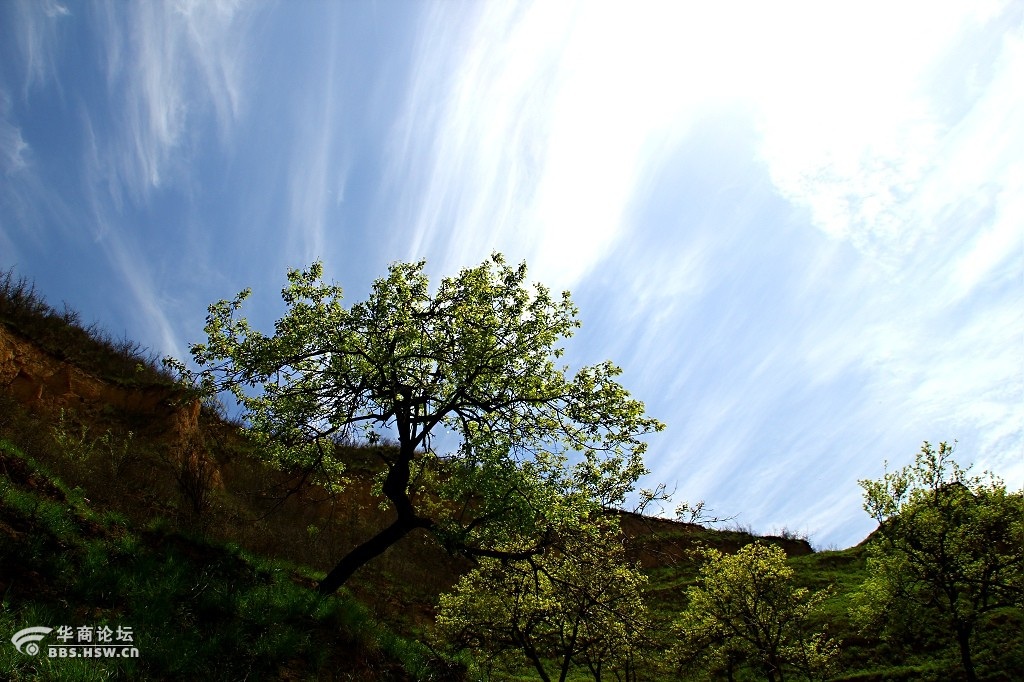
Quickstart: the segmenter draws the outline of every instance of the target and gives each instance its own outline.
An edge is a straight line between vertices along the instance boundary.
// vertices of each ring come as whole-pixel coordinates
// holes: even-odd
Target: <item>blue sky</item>
[[[113,333],[139,340],[159,354],[187,355],[187,343],[200,340],[206,304],[253,286],[252,320],[268,326],[279,312],[285,270],[319,259],[355,302],[392,261],[424,258],[437,278],[482,261],[494,249],[528,262],[533,279],[574,292],[584,326],[568,346],[573,365],[611,359],[624,368],[623,381],[669,429],[650,440],[648,486],[658,481],[764,532],[787,528],[807,532],[819,546],[855,544],[871,530],[856,481],[909,461],[923,440],[959,440],[959,457],[1020,487],[1024,479],[1024,8],[1017,2],[695,3],[218,2],[210,0],[134,3],[0,2],[0,265],[32,278],[53,303],[66,302]]]

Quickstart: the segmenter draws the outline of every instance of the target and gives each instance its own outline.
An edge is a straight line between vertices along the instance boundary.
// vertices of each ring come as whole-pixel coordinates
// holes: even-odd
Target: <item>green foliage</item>
[[[397,440],[397,453],[389,459],[374,491],[397,511],[398,521],[344,558],[322,587],[330,592],[360,566],[415,528],[427,528],[450,550],[491,553],[529,536],[541,544],[549,529],[588,514],[597,507],[620,504],[644,472],[642,435],[663,429],[615,379],[622,371],[608,362],[580,369],[573,375],[554,363],[564,351],[557,345],[580,325],[568,292],[556,298],[544,286],[526,284],[526,266],[510,267],[497,253],[484,263],[442,280],[432,295],[423,262],[392,264],[388,276],[375,282],[368,300],[344,308],[340,286],[322,283],[322,264],[290,272],[282,296],[288,312],[276,322],[273,335],[263,334],[237,315],[250,291],[209,306],[207,342],[190,347],[200,372],[192,376],[179,361],[166,362],[209,395],[229,389],[244,408],[250,431],[269,458],[279,466],[312,472],[324,485],[343,487],[345,465],[333,445],[357,439],[375,444],[388,437]]]
[[[863,480],[865,510],[880,523],[869,560],[871,575],[861,589],[859,616],[865,627],[887,626],[892,636],[900,636],[932,615],[938,617],[951,640],[957,644],[964,673],[969,680],[977,679],[973,650],[981,616],[999,608],[1024,606],[1024,491],[1008,492],[1004,483],[990,474],[986,478],[971,476],[952,459],[953,447],[942,442],[937,450],[926,441],[917,455],[914,463],[894,472],[886,472],[881,480]]]
[[[32,658],[0,645],[0,676],[14,680],[172,679],[536,679],[539,674],[524,649],[528,628],[540,665],[554,678],[568,661],[567,679],[764,679],[760,649],[694,613],[691,587],[706,591],[715,582],[686,555],[697,542],[731,552],[752,541],[748,534],[687,526],[626,532],[626,556],[614,536],[596,532],[597,508],[620,500],[641,469],[642,436],[659,428],[614,382],[617,370],[606,364],[574,374],[556,366],[561,343],[578,325],[571,303],[525,284],[522,268],[508,268],[497,258],[428,290],[421,263],[396,265],[365,302],[342,309],[339,289],[321,283],[318,267],[290,276],[286,315],[264,341],[249,336],[235,306],[211,310],[210,323],[238,359],[209,356],[194,379],[214,390],[232,383],[250,398],[278,388],[285,401],[269,408],[261,445],[227,424],[214,394],[207,394],[200,421],[203,443],[219,447],[213,460],[169,456],[164,417],[85,402],[74,411],[29,410],[12,395],[0,394],[0,629],[11,633],[30,624],[132,624],[143,638],[141,659],[121,662]],[[997,479],[971,477],[951,460],[952,447],[925,445],[915,465],[861,484],[880,529],[866,546],[791,558],[792,582],[810,602],[827,586],[836,586],[803,619],[804,644],[784,647],[786,677],[810,673],[817,658],[833,663],[837,680],[962,680],[961,633],[977,680],[1018,680],[1024,665],[1024,610],[1020,603],[1021,492],[1008,492]],[[263,497],[266,491],[294,487],[293,468],[308,469],[336,492],[350,479],[375,490],[385,508],[404,509],[447,549],[477,557],[476,568],[444,599],[435,638],[429,630],[429,608],[465,567],[419,533],[351,585],[361,604],[346,591],[326,600],[308,589],[323,573],[257,559],[237,549],[179,535],[180,528],[197,528],[174,500],[179,489],[191,504],[181,472],[208,489],[207,470],[165,466],[217,460],[223,479],[202,531],[271,556],[301,558],[313,565],[372,531],[382,518],[364,495],[295,495],[283,501]],[[80,325],[73,310],[55,311],[27,283],[0,272],[0,324],[75,368],[123,384],[162,380],[133,344]],[[691,670],[658,669],[658,645],[676,641]],[[318,408],[323,419],[288,424],[290,401]],[[294,360],[262,375],[230,374],[259,357],[271,368],[275,361]],[[712,522],[701,504],[680,506],[679,517],[700,523]],[[499,623],[521,622],[515,642],[502,645]],[[250,456],[269,452],[288,473],[274,472]],[[436,643],[467,646],[454,657],[438,657]],[[290,357],[284,350],[306,330],[310,340]],[[625,559],[627,555],[649,566],[643,576]],[[331,419],[349,409],[366,419]],[[824,630],[843,648],[837,660]],[[640,498],[660,499],[658,487]],[[765,606],[757,616],[784,612]]]
[[[770,681],[781,680],[791,671],[814,677],[821,677],[831,672],[838,654],[838,646],[823,633],[813,631],[812,615],[829,594],[827,589],[814,592],[795,586],[793,569],[788,565],[785,552],[778,546],[752,543],[730,556],[712,548],[700,551],[704,561],[695,585],[688,589],[688,606],[676,622],[680,641],[677,653],[685,666],[732,678],[743,665],[752,665]]]
[[[527,659],[543,680],[565,680],[572,669],[586,669],[597,681],[614,674],[620,680],[636,680],[650,628],[642,594],[647,579],[637,567],[627,564],[617,527],[605,518],[574,526],[569,533],[544,552],[516,562],[487,558],[461,579],[452,592],[441,596],[436,624],[448,646],[470,650],[485,669],[498,665],[516,667]]]
[[[109,428],[98,436],[90,436],[90,426],[83,422],[74,423],[73,416],[61,407],[57,424],[52,427],[52,435],[56,446],[65,456],[77,463],[85,463],[96,453],[101,454],[109,463],[111,473],[115,478],[120,475],[122,468],[133,456],[133,447],[134,433],[130,430],[119,439]]]

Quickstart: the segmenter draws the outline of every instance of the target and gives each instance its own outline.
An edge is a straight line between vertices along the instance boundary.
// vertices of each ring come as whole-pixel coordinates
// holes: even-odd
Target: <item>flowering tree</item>
[[[944,442],[936,449],[926,441],[911,465],[885,474],[881,480],[862,480],[866,511],[881,524],[869,551],[870,577],[861,590],[863,621],[874,625],[894,621],[899,613],[929,611],[938,615],[959,648],[962,668],[968,680],[977,680],[972,650],[975,629],[981,617],[992,610],[1008,606],[1024,607],[1024,491],[1008,492],[1004,483],[990,474],[986,479],[970,475],[952,459],[953,447]]]
[[[641,594],[647,579],[637,567],[627,564],[617,525],[604,518],[578,523],[543,552],[515,562],[487,558],[461,579],[452,592],[441,597],[437,623],[447,642],[468,649],[483,660],[501,659],[510,654],[524,655],[545,682],[556,678],[563,682],[574,666],[586,668],[597,682],[613,672],[619,680],[636,680],[638,660],[643,653],[649,618]]]
[[[679,655],[683,661],[726,676],[731,681],[736,669],[743,664],[754,664],[769,682],[783,681],[788,670],[812,675],[827,672],[838,655],[838,646],[820,632],[813,632],[811,616],[816,608],[829,594],[828,589],[813,593],[794,584],[792,568],[788,565],[785,552],[778,546],[753,542],[731,556],[710,548],[702,551],[705,562],[699,572],[696,584],[688,589],[688,605],[677,622],[680,639]]]
[[[367,300],[344,308],[340,286],[322,282],[322,265],[290,271],[282,296],[288,310],[267,336],[236,315],[250,292],[210,305],[206,326],[207,342],[190,346],[199,373],[190,374],[180,362],[169,362],[209,394],[229,390],[244,409],[249,428],[270,461],[281,467],[303,469],[334,488],[345,486],[344,465],[332,446],[340,439],[393,440],[397,443],[374,490],[394,510],[394,521],[344,556],[318,587],[331,594],[361,567],[415,529],[425,529],[450,550],[478,556],[521,558],[543,550],[554,527],[587,515],[592,508],[619,504],[644,472],[642,436],[664,428],[614,379],[621,371],[608,361],[573,373],[554,363],[564,352],[558,344],[580,326],[568,292],[556,298],[543,285],[527,285],[525,264],[512,268],[497,253],[482,264],[445,279],[431,293],[423,261],[390,265],[388,276],[376,281]]]

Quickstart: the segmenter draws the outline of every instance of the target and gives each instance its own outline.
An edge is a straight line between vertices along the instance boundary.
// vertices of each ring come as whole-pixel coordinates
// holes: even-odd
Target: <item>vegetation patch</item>
[[[404,661],[415,671],[428,668],[433,655],[424,647],[394,634],[346,594],[325,601],[311,587],[309,579],[292,565],[256,558],[238,549],[178,533],[157,522],[143,529],[128,528],[121,518],[99,516],[82,501],[61,491],[61,487],[9,442],[0,441],[0,463],[16,477],[0,478],[0,555],[4,556],[0,629],[12,634],[28,626],[130,627],[139,658],[79,660],[47,656],[49,646],[60,643],[48,634],[37,656],[26,656],[11,646],[0,647],[0,666],[13,680],[120,679],[188,679],[337,678],[373,675],[372,679],[415,679]]]
[[[194,348],[197,387],[174,385],[138,351],[51,309],[24,280],[0,276],[0,325],[51,359],[122,387],[156,386],[139,410],[94,399],[50,400],[0,390],[0,669],[11,680],[142,679],[579,680],[1018,680],[1024,667],[1024,497],[992,476],[972,476],[952,459],[952,447],[925,443],[914,465],[861,483],[878,530],[859,547],[815,553],[804,535],[784,530],[763,538],[740,526],[719,530],[699,525],[703,505],[680,505],[682,523],[629,513],[619,507],[642,471],[643,438],[661,428],[614,380],[618,370],[608,362],[569,376],[551,363],[560,353],[555,343],[577,325],[570,300],[524,285],[525,267],[511,268],[498,256],[429,292],[420,264],[396,264],[367,301],[344,309],[337,287],[321,283],[318,268],[291,272],[284,294],[289,313],[267,337],[234,316],[243,298],[212,305],[207,344]],[[50,647],[77,641],[79,627],[138,651],[138,657],[85,659],[49,654]],[[463,440],[453,453],[434,449],[430,430],[453,424]],[[246,411],[229,421],[210,389],[234,388]],[[34,640],[10,640],[30,627],[54,628]],[[640,496],[657,499],[661,486]]]

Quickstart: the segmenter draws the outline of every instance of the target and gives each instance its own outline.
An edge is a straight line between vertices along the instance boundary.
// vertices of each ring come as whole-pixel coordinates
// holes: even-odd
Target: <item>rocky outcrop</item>
[[[43,412],[56,412],[62,409],[78,412],[105,408],[136,415],[151,417],[151,424],[165,426],[165,440],[176,458],[187,458],[189,466],[208,467],[213,465],[203,443],[199,422],[201,410],[200,401],[166,385],[125,386],[108,382],[44,351],[3,324],[0,324],[0,389],[31,409]],[[220,486],[220,474],[214,470],[211,475],[215,486]]]
[[[141,413],[168,409],[169,390],[165,387],[133,387],[115,386],[85,372],[72,364],[46,353],[0,323],[0,387],[28,406],[41,409],[73,408],[86,403],[109,405],[117,409]]]

